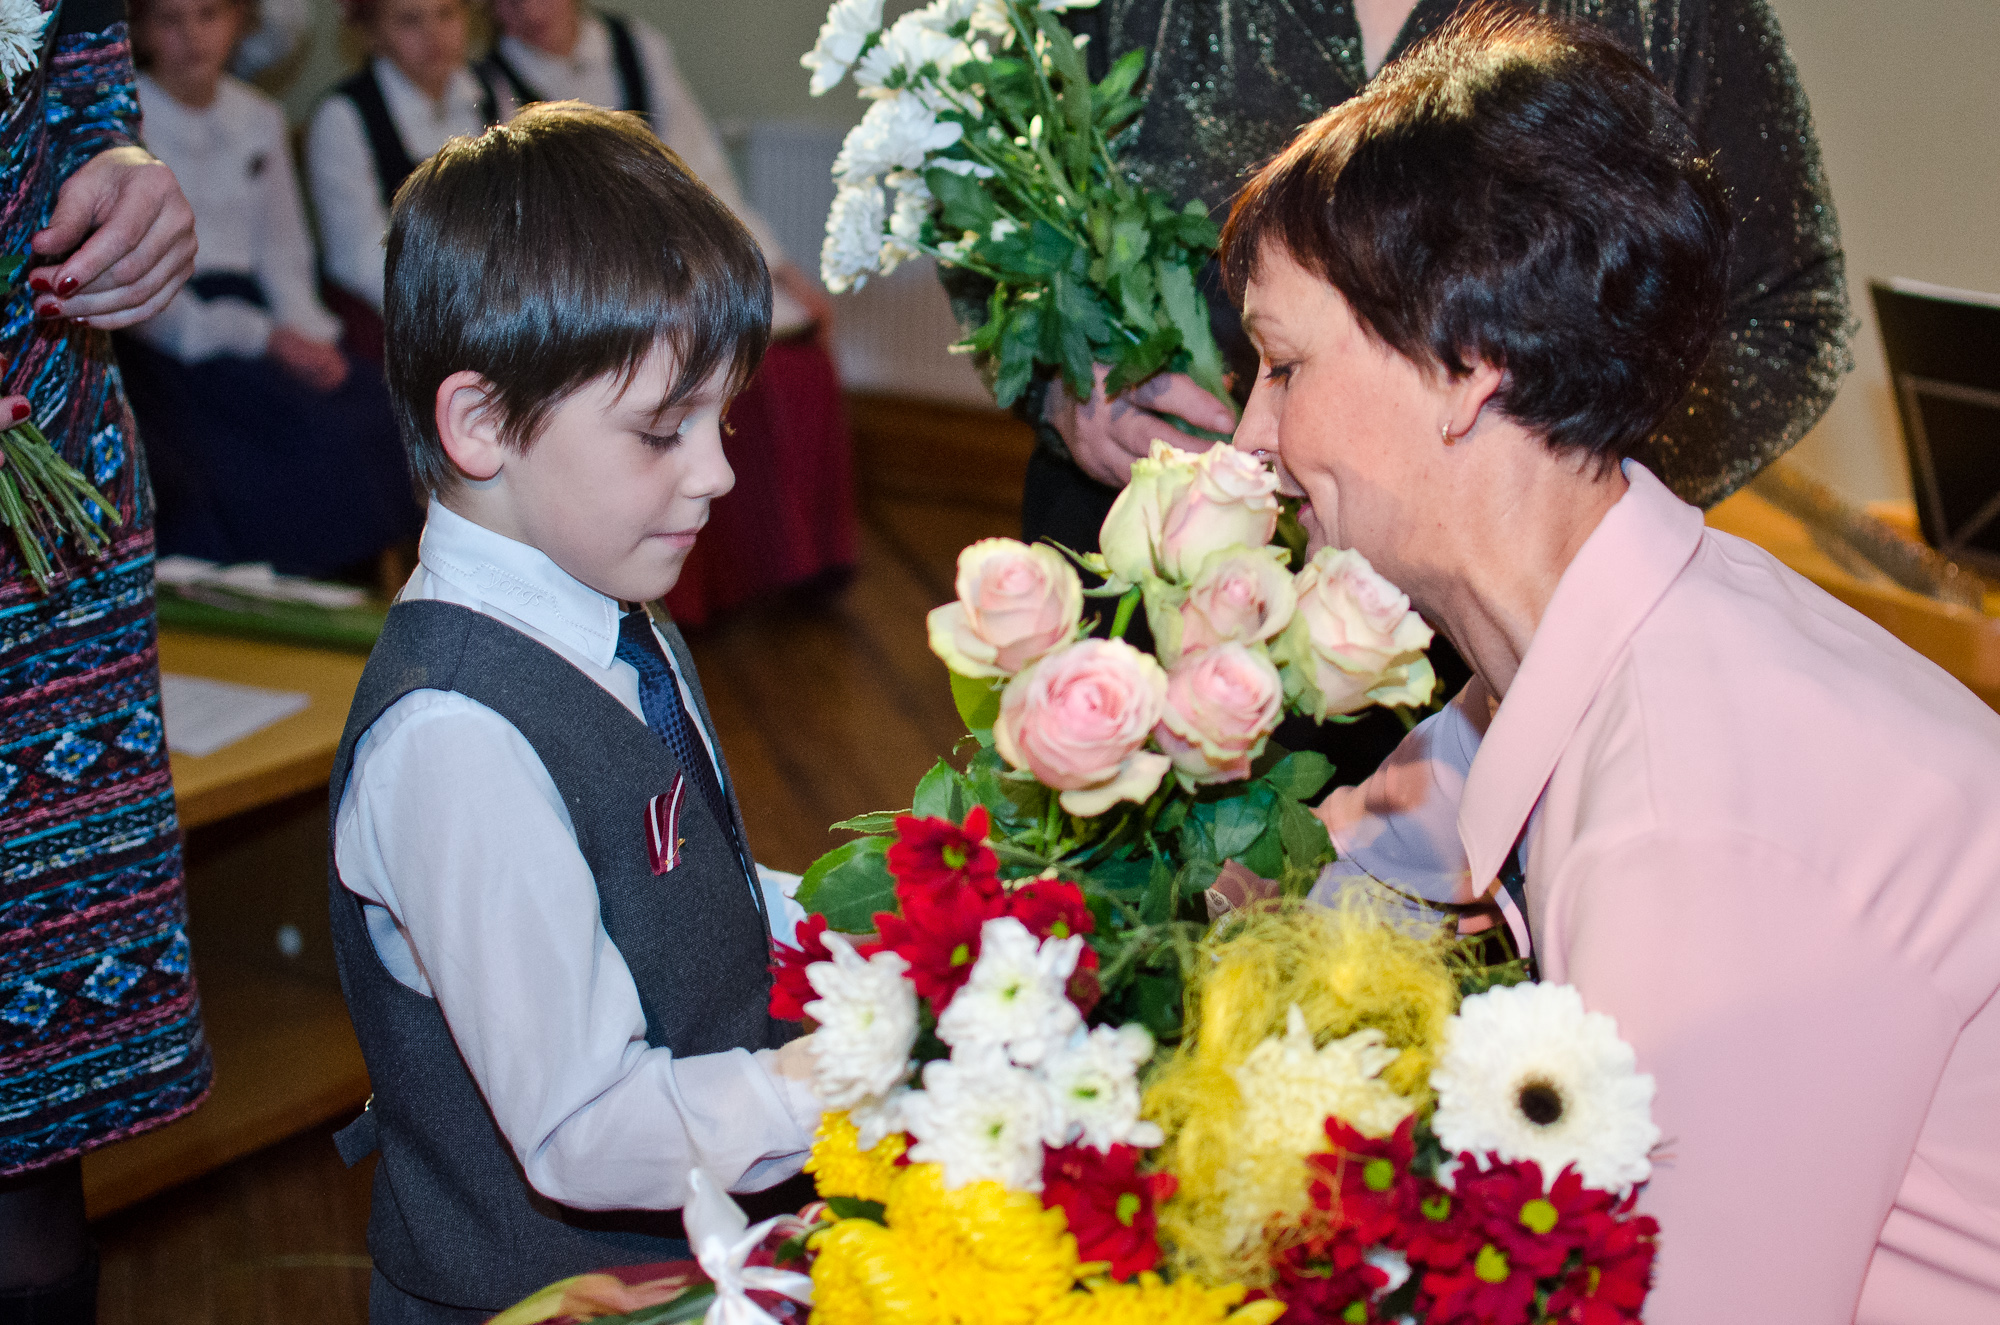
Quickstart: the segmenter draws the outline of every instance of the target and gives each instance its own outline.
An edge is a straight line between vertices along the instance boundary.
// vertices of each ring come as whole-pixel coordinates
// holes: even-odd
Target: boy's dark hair
[[[1481,359],[1507,374],[1494,403],[1558,450],[1585,452],[1605,467],[1633,453],[1685,392],[1708,351],[1726,309],[1729,214],[1721,190],[1672,100],[1641,63],[1602,32],[1512,9],[1483,7],[1462,14],[1384,70],[1364,93],[1323,115],[1254,176],[1233,206],[1222,241],[1225,278],[1239,302],[1266,244],[1276,244],[1339,291],[1371,334],[1415,363],[1461,375]]]
[[[413,474],[426,493],[447,492],[460,477],[440,443],[434,406],[439,385],[454,372],[472,370],[493,385],[491,401],[505,443],[525,451],[551,410],[573,391],[609,372],[626,380],[662,341],[673,354],[676,376],[668,403],[685,399],[726,366],[728,392],[741,390],[761,360],[769,339],[772,288],[762,253],[743,225],[636,117],[570,102],[536,104],[476,138],[454,138],[410,176],[396,195],[388,238],[385,309],[388,381]]]

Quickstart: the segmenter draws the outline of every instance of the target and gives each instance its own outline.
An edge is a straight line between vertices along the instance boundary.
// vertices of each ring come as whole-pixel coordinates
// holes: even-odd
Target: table
[[[310,1126],[357,1111],[369,1092],[367,1077],[325,945],[325,785],[365,658],[357,654],[163,629],[159,645],[162,670],[309,693],[308,707],[207,757],[170,756],[180,820],[188,835],[190,930],[205,1025],[215,1055],[216,1083],[209,1099],[185,1119],[85,1156],[83,1173],[89,1214],[98,1217],[200,1176]],[[300,936],[298,955],[286,956],[272,939],[281,924]]]

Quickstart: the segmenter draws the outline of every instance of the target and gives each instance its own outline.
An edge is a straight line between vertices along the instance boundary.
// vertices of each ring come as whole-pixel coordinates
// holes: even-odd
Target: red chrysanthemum
[[[1482,1173],[1468,1163],[1460,1169],[1456,1183],[1460,1196],[1477,1211],[1486,1238],[1504,1251],[1512,1263],[1522,1266],[1538,1278],[1556,1274],[1609,1217],[1610,1195],[1585,1186],[1573,1168],[1565,1168],[1551,1188],[1544,1188],[1540,1167],[1532,1161],[1505,1163],[1489,1161],[1492,1166]]]
[[[823,941],[828,922],[823,915],[812,914],[796,928],[797,947],[773,941],[770,969],[773,979],[770,1001],[770,1014],[778,1020],[797,1021],[806,1019],[804,1004],[818,998],[806,975],[807,968],[814,963],[832,960],[832,954]]]
[[[1363,1247],[1382,1243],[1399,1247],[1421,1199],[1420,1180],[1413,1172],[1415,1116],[1406,1118],[1389,1137],[1369,1138],[1334,1116],[1327,1119],[1326,1130],[1333,1150],[1309,1157],[1316,1174],[1312,1187],[1312,1202],[1335,1229],[1346,1231]]]
[[[1640,1321],[1642,1306],[1650,1288],[1658,1234],[1658,1222],[1649,1216],[1629,1216],[1634,1198],[1629,1198],[1596,1223],[1582,1250],[1582,1265],[1566,1276],[1550,1298],[1547,1309],[1548,1319],[1572,1325],[1626,1325]]]
[[[883,948],[899,953],[909,964],[908,974],[920,997],[931,1001],[934,1012],[940,1013],[969,976],[980,951],[981,930],[986,920],[1003,913],[1004,896],[986,896],[973,889],[954,887],[914,893],[902,900],[901,914],[877,913],[874,917]]]
[[[1424,1273],[1419,1318],[1442,1325],[1525,1325],[1531,1318],[1537,1284],[1535,1275],[1526,1267],[1512,1262],[1497,1244],[1487,1240],[1460,1268],[1449,1272],[1431,1268]]]
[[[1006,913],[1016,918],[1037,938],[1064,938],[1076,934],[1088,934],[1094,931],[1094,918],[1086,904],[1081,890],[1076,884],[1049,879],[1032,879],[1008,890]]]
[[[974,806],[961,826],[946,819],[898,816],[895,822],[896,839],[887,851],[887,866],[896,883],[897,898],[907,906],[910,895],[940,890],[952,891],[965,886],[987,897],[999,894],[998,859],[987,841],[991,821],[985,806]]]
[[[1389,1284],[1388,1273],[1363,1259],[1370,1246],[1344,1227],[1328,1236],[1283,1249],[1276,1261],[1277,1279],[1269,1294],[1288,1305],[1285,1319],[1303,1322],[1363,1322],[1376,1320],[1372,1299]]]
[[[1109,1261],[1112,1277],[1123,1282],[1155,1267],[1161,1258],[1157,1238],[1157,1205],[1173,1194],[1178,1182],[1170,1173],[1141,1174],[1137,1167],[1144,1152],[1130,1145],[1114,1144],[1107,1153],[1082,1144],[1049,1150],[1045,1156],[1043,1201],[1046,1207],[1063,1209],[1082,1261]]]

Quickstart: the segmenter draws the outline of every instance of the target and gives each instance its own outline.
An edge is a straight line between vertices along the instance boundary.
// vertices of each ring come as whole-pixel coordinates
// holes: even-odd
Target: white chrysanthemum
[[[865,95],[877,95],[898,71],[912,79],[930,66],[943,76],[973,56],[964,42],[950,34],[949,28],[954,21],[947,13],[934,12],[934,7],[904,14],[884,33],[882,38],[854,67],[854,78]]]
[[[951,1059],[931,1062],[924,1070],[922,1091],[910,1094],[902,1106],[904,1125],[915,1141],[908,1153],[911,1161],[940,1163],[947,1188],[975,1181],[994,1180],[1013,1190],[1041,1191],[1045,1136],[1050,1130],[1053,1110],[1046,1085],[1034,1073],[1014,1066],[997,1047],[955,1052]]]
[[[955,121],[941,121],[922,99],[905,91],[875,99],[859,124],[847,134],[833,167],[836,178],[846,184],[861,184],[894,170],[922,170],[928,156],[958,143],[964,129]]]
[[[848,1109],[849,1120],[857,1127],[859,1148],[864,1151],[871,1149],[888,1135],[903,1131],[905,1127],[904,1107],[916,1094],[908,1088],[898,1085],[885,1095],[871,1096]]]
[[[34,69],[39,62],[43,35],[50,16],[30,0],[0,0],[0,89],[11,92],[16,79]]]
[[[1479,1158],[1495,1153],[1504,1161],[1533,1160],[1549,1180],[1572,1163],[1588,1186],[1621,1194],[1650,1177],[1649,1153],[1661,1135],[1651,1118],[1654,1078],[1637,1072],[1635,1051],[1619,1037],[1612,1017],[1586,1011],[1578,990],[1568,985],[1520,984],[1467,998],[1448,1026],[1445,1046],[1431,1080],[1439,1101],[1431,1124],[1447,1150]]]
[[[1155,1041],[1142,1025],[1130,1024],[1119,1027],[1102,1026],[1077,1034],[1047,1057],[1041,1068],[1057,1117],[1048,1143],[1058,1147],[1078,1141],[1104,1151],[1120,1143],[1149,1148],[1160,1145],[1165,1139],[1158,1125],[1140,1118],[1141,1097],[1137,1071],[1152,1055]]]
[[[869,36],[880,28],[883,0],[836,0],[829,9],[813,49],[801,57],[800,64],[811,72],[810,91],[813,96],[822,95],[839,83],[859,55]]]
[[[907,961],[896,953],[883,951],[863,960],[845,936],[829,931],[824,938],[834,960],[809,965],[806,977],[821,997],[805,1005],[805,1012],[820,1025],[808,1044],[814,1061],[813,1092],[830,1109],[844,1109],[888,1094],[906,1079],[918,1030],[917,1000],[913,984],[906,977]]]
[[[932,196],[920,174],[908,171],[899,171],[887,177],[886,183],[895,189],[894,203],[889,213],[888,234],[883,241],[880,256],[880,269],[886,275],[903,262],[919,256],[917,245],[921,240],[923,224],[930,215],[934,205]]]
[[[982,928],[980,953],[968,978],[937,1019],[938,1038],[958,1049],[1003,1048],[1015,1064],[1034,1067],[1082,1025],[1081,1016],[1065,991],[1083,946],[1081,936],[1038,940],[1017,918],[1002,917],[986,921]]]
[[[1300,1209],[1307,1195],[1304,1156],[1327,1149],[1326,1119],[1334,1115],[1367,1136],[1389,1135],[1413,1109],[1412,1102],[1378,1079],[1401,1052],[1386,1045],[1381,1031],[1369,1027],[1317,1048],[1300,1008],[1289,1008],[1286,1034],[1265,1039],[1233,1071],[1243,1102],[1238,1128],[1246,1141],[1233,1162],[1223,1213],[1236,1245],[1257,1233],[1273,1214],[1288,1216]]]
[[[861,288],[867,275],[879,270],[885,214],[883,190],[872,182],[864,186],[847,186],[839,189],[828,215],[827,230],[821,253],[822,281],[833,294]]]

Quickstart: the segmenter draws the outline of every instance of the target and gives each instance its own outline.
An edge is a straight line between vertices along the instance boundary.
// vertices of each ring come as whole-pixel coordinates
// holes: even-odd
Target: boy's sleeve
[[[809,1147],[813,1117],[756,1054],[743,1050],[684,1058],[645,1043],[646,1022],[629,968],[599,921],[595,886],[555,787],[525,739],[503,718],[464,696],[425,690],[399,700],[365,737],[335,828],[336,857],[343,883],[392,914],[492,1114],[535,1189],[552,1199],[578,1208],[678,1208],[688,1200],[688,1172],[698,1164],[734,1190],[761,1190],[799,1171]]]

